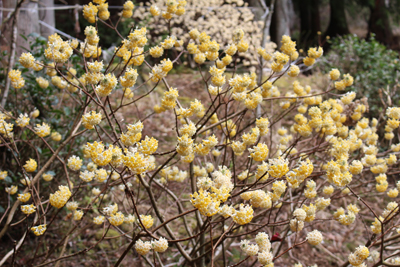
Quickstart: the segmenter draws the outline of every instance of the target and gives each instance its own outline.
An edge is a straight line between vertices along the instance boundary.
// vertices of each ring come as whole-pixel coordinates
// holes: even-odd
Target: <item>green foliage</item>
[[[51,83],[51,77],[46,75],[46,67],[37,72],[24,67],[17,61],[20,55],[16,55],[16,63],[14,69],[20,70],[24,77],[25,83],[23,88],[15,90],[11,87],[6,105],[6,110],[10,110],[17,117],[21,114],[30,114],[35,108],[41,112],[38,118],[30,118],[34,125],[44,122],[49,124],[52,132],[60,132],[64,137],[72,127],[74,120],[69,119],[71,115],[74,118],[79,117],[80,108],[78,105],[74,105],[67,89],[61,89]],[[22,140],[20,149],[23,153],[12,155],[12,152],[4,148],[1,151],[5,152],[6,162],[10,163],[11,167],[7,170],[9,175],[5,181],[7,186],[21,179],[23,175],[19,170],[14,158],[18,158],[22,164],[33,155],[37,156],[41,161],[51,156],[53,152],[44,143],[28,141],[35,135],[32,132],[26,131],[18,127],[14,127],[14,134],[18,139]],[[44,53],[47,43],[47,39],[33,32],[26,37],[29,42],[29,49],[25,49],[32,54],[37,61],[46,64],[52,63],[44,57]],[[62,73],[67,76],[67,68],[74,68],[77,72],[76,76],[79,77],[85,72],[78,55],[72,55],[68,63],[64,66],[59,66]],[[8,66],[5,64],[0,69],[0,87],[5,88],[5,79]],[[36,80],[37,77],[45,77],[49,82],[49,86],[43,89],[39,85]],[[8,60],[8,56],[6,52],[1,52],[0,57],[0,61],[4,62]],[[82,153],[79,147],[73,147],[70,151],[77,155],[81,155]],[[76,141],[83,142],[83,137],[80,136]],[[57,144],[57,142],[49,139],[51,145]],[[0,190],[4,192],[4,184],[1,184]],[[64,172],[61,167],[58,172]],[[62,155],[67,154],[67,152],[59,154]]]
[[[361,39],[354,35],[348,35],[343,37],[339,37],[332,40],[331,49],[327,56],[320,65],[324,73],[328,73],[333,68],[338,68],[342,74],[349,73],[354,77],[354,84],[351,90],[357,93],[357,97],[368,97],[370,106],[370,114],[375,117],[379,111],[379,106],[381,106],[381,100],[379,94],[379,88],[387,91],[390,96],[392,101],[392,105],[400,105],[400,96],[395,93],[400,75],[399,71],[400,67],[399,54],[395,51],[388,49],[374,38],[373,34],[369,40]],[[384,94],[385,102],[387,96]]]

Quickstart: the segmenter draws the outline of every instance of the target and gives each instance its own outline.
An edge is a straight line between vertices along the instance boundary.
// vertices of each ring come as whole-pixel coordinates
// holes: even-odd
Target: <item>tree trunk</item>
[[[330,10],[331,8],[330,17],[330,22],[327,30],[325,34],[325,36],[335,37],[336,36],[341,35],[345,35],[350,33],[348,28],[345,11],[345,0],[330,0]]]
[[[54,10],[39,10],[39,17],[40,21],[41,21],[54,28],[55,28],[55,14]],[[54,30],[42,24],[40,24],[40,35],[46,38],[54,33]],[[53,7],[54,5],[54,0],[40,0],[39,5],[39,7]]]
[[[318,33],[321,29],[320,23],[319,6],[319,0],[303,0],[298,2],[300,14],[300,26],[301,30],[299,44],[302,47],[308,47],[315,44],[317,40]]]
[[[388,46],[392,45],[393,41],[393,36],[392,29],[390,23],[388,11],[385,5],[384,0],[375,0],[375,5],[370,7],[371,11],[368,27],[368,38],[373,32],[376,36],[376,39],[381,42]]]
[[[32,1],[25,0],[21,7],[18,23],[18,30],[17,47],[16,54],[19,58],[19,55],[27,50],[30,50],[29,43],[25,38],[28,38],[28,34],[35,33],[40,34],[39,17],[38,9],[38,5],[37,1],[30,0]],[[24,37],[20,36],[23,35]]]
[[[290,13],[289,15],[290,0],[279,0],[275,2],[274,11],[272,18],[270,32],[271,36],[271,40],[276,43],[279,48],[281,45],[281,40],[283,35],[290,35]]]

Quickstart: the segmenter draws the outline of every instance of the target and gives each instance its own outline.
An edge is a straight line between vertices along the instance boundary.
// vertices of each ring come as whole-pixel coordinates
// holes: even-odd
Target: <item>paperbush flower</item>
[[[29,160],[25,162],[27,163],[23,166],[27,172],[34,172],[37,168],[37,162],[33,159],[29,159]]]
[[[68,187],[66,186],[59,186],[59,190],[54,193],[55,194],[50,194],[50,199],[49,197],[50,203],[51,205],[57,208],[62,208],[67,202],[71,196],[71,193]]]

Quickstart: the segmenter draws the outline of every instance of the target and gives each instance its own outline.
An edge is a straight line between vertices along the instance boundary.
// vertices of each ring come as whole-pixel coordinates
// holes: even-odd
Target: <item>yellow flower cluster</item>
[[[349,262],[352,266],[360,266],[363,262],[366,258],[367,259],[370,253],[368,248],[364,246],[360,246],[356,248],[355,252],[350,254],[348,258]]]
[[[20,202],[24,202],[22,203],[29,201],[29,200],[31,196],[32,195],[28,192],[29,193],[22,194],[18,194],[17,200],[18,199]]]
[[[91,159],[94,163],[95,164],[99,166],[104,166],[110,163],[115,149],[120,151],[121,150],[117,147],[112,146],[114,145],[110,145],[108,149],[105,149],[105,148],[102,142],[96,142],[96,140],[93,144],[89,143],[85,146],[85,152],[89,154]]]
[[[307,235],[307,239],[308,243],[314,246],[315,246],[322,242],[323,238],[323,237],[320,231],[316,230],[312,230],[314,231],[308,233]]]
[[[324,199],[326,198],[318,198],[315,202],[315,204],[317,208],[317,210],[323,210],[328,206],[331,204],[331,200],[330,198]]]
[[[140,215],[140,220],[139,222],[139,218],[138,220],[138,224],[141,226],[145,227],[147,229],[151,228],[153,226],[154,220],[151,215]],[[141,220],[142,224],[140,224],[140,222]]]
[[[77,221],[81,220],[83,215],[83,211],[81,210],[74,210],[73,215],[73,220]]]
[[[66,204],[66,208],[70,211],[73,211],[77,209],[78,207],[78,203],[75,201],[70,201]]]
[[[6,171],[0,171],[0,180],[3,180],[8,176],[8,172]]]
[[[174,15],[178,16],[182,16],[185,12],[185,7],[188,1],[184,0],[177,0],[179,1],[173,0],[167,0],[169,1],[165,1],[166,8],[167,9],[161,13],[163,14],[161,14],[164,19],[168,20],[172,19]],[[161,12],[158,6],[153,4],[150,8],[150,13],[154,16],[159,16]]]
[[[231,216],[234,222],[240,225],[244,225],[249,223],[253,218],[253,212],[254,212],[251,206],[249,205],[240,204],[239,209],[240,210],[235,210]]]
[[[153,240],[151,243],[153,250],[157,252],[161,253],[165,252],[168,248],[168,240],[163,237],[161,237],[157,240]]]
[[[48,182],[52,180],[54,177],[55,176],[51,173],[44,173],[42,176],[44,180]]]
[[[289,171],[288,164],[288,160],[281,157],[277,157],[279,158],[269,160],[269,168],[268,172],[271,176],[276,178],[280,178],[287,174]]]
[[[65,63],[71,56],[73,52],[73,48],[70,45],[68,41],[63,41],[60,36],[56,33],[53,34],[48,37],[47,49],[46,47],[44,54],[47,59],[51,61],[53,61],[57,63]]]
[[[224,166],[220,166],[218,171],[214,171],[212,174],[213,180],[206,177],[200,178],[197,183],[199,191],[191,195],[191,200],[192,205],[198,209],[202,215],[210,217],[218,213],[222,215],[227,218],[232,215],[233,209],[225,205],[221,209],[220,206],[221,202],[225,202],[228,198],[234,186],[231,181],[232,175],[230,171]],[[204,169],[206,176],[208,172]],[[197,171],[199,175],[203,175]]]
[[[277,201],[282,195],[286,190],[287,187],[284,181],[275,181],[272,186],[272,188],[273,192],[271,197],[273,201]]]
[[[13,185],[10,187],[6,187],[5,190],[8,194],[13,195],[17,192],[18,188],[17,186]]]
[[[29,172],[34,172],[37,168],[37,162],[33,159],[29,159],[24,166],[23,166],[26,171]]]
[[[111,225],[116,226],[117,226],[121,225],[124,221],[124,215],[120,212],[116,212],[116,213],[111,215],[109,219],[108,219]]]
[[[50,133],[50,126],[47,124],[43,122],[42,125],[38,124],[36,126],[34,129],[35,132],[38,136],[43,138],[44,137],[48,136]]]
[[[343,77],[343,79],[334,83],[335,89],[342,91],[346,89],[346,87],[350,87],[353,83],[354,79],[353,78],[350,74],[345,74]]]
[[[271,208],[272,204],[270,193],[266,193],[265,191],[261,190],[254,190],[256,191],[251,191],[243,193],[240,195],[243,200],[250,200],[250,205],[251,203],[252,207],[256,208],[260,207],[261,208],[267,209]]]
[[[309,206],[308,206],[304,204],[303,203],[302,208],[306,213],[306,217],[304,221],[306,222],[310,222],[314,220],[315,218],[316,210],[316,206],[313,204],[311,202]]]
[[[109,73],[106,75],[101,75],[100,83],[95,89],[96,93],[101,97],[106,97],[111,94],[112,90],[116,87],[117,83],[117,80],[114,74]]]
[[[148,241],[144,242],[143,241],[139,239],[135,244],[135,248],[136,252],[140,255],[145,255],[151,250],[152,246],[151,242]]]
[[[36,81],[38,84],[42,89],[46,89],[49,85],[49,81],[42,77],[38,77],[37,79],[36,77]]]
[[[297,167],[286,173],[286,179],[290,187],[294,188],[298,188],[301,183],[308,177],[310,176],[314,169],[314,167],[311,161],[307,158],[307,160],[305,161],[301,161],[298,163],[298,167]]]
[[[93,223],[97,224],[95,225],[99,225],[101,224],[105,221],[105,217],[101,215],[98,216],[97,215],[94,219],[93,217]]]
[[[25,80],[21,77],[21,72],[18,70],[11,70],[8,74],[8,78],[10,79],[11,85],[13,88],[18,89],[22,88],[25,84]]]
[[[301,208],[297,208],[293,213],[293,219],[291,219],[289,224],[291,231],[296,232],[297,232],[301,231],[304,227],[304,221],[306,220],[307,216],[307,214],[305,210]]]
[[[21,210],[24,214],[29,215],[35,212],[36,212],[36,207],[32,204],[28,205],[23,205],[21,206]]]
[[[77,171],[81,169],[82,165],[82,160],[77,156],[74,155],[72,156],[68,159],[67,165],[68,167],[69,168],[74,171]]]
[[[130,87],[133,87],[136,83],[138,75],[137,70],[132,68],[127,68],[123,76],[120,77],[120,83],[123,88],[125,88],[125,94],[126,94],[130,97],[124,96],[126,97],[129,99],[131,99],[133,97],[133,92],[131,93]],[[131,95],[132,93],[132,96],[129,95]]]
[[[254,256],[258,254],[259,248],[257,244],[249,244],[249,240],[241,240],[240,245],[241,250],[248,256]]]
[[[137,29],[130,33],[128,39],[124,40],[122,46],[116,49],[116,56],[123,59],[125,65],[129,66],[133,64],[135,66],[140,66],[144,61],[143,48],[147,43],[146,32],[146,28],[140,28],[142,29]]]
[[[20,127],[22,128],[28,125],[30,120],[30,119],[26,113],[24,114],[20,114],[17,120],[16,119],[16,124]]]
[[[99,124],[100,123],[102,118],[101,113],[96,113],[96,111],[93,111],[86,113],[83,115],[82,116],[82,123],[86,129],[93,129],[95,125]]]
[[[311,66],[316,62],[314,61],[323,55],[323,49],[320,47],[316,48],[310,48],[307,53],[309,55],[303,59],[303,63],[307,66]]]
[[[46,224],[42,224],[44,225],[35,226],[31,228],[31,231],[37,236],[43,235],[45,232],[47,228],[47,225]]]
[[[168,167],[161,170],[160,173],[161,177],[169,181],[183,182],[187,177],[188,175],[187,171],[183,171],[178,169],[178,167],[174,166],[172,167]]]
[[[345,214],[345,210],[342,208],[337,209],[337,210],[333,215],[334,219],[338,221],[343,225],[347,225],[347,226],[351,224],[355,221],[357,213],[359,212],[359,209],[354,205],[349,205],[347,208],[348,212],[349,213]]]
[[[122,158],[124,166],[128,167],[130,171],[134,174],[141,174],[147,171],[151,166],[151,162],[149,161],[149,157],[143,154],[136,151],[136,149],[130,149],[132,150],[127,150],[125,151],[125,155],[122,155]]]
[[[11,118],[2,112],[0,112],[0,133],[4,135],[7,138],[12,138],[13,136],[13,126],[15,126],[11,123],[7,123],[6,120]]]
[[[122,17],[127,18],[128,18],[132,17],[133,13],[134,5],[132,1],[126,1],[123,6]]]
[[[22,53],[19,59],[19,62],[23,67],[28,68],[32,68],[34,66],[35,60],[35,59],[32,55],[32,54],[28,52],[29,53]]]
[[[315,197],[316,197],[317,194],[316,189],[316,184],[313,180],[309,180],[308,182],[307,180],[306,187],[307,188],[304,193],[304,194],[306,198],[311,199]]]
[[[57,208],[62,208],[67,202],[71,196],[71,193],[68,187],[66,186],[59,186],[59,190],[54,193],[55,194],[50,194],[49,200],[51,205]]]

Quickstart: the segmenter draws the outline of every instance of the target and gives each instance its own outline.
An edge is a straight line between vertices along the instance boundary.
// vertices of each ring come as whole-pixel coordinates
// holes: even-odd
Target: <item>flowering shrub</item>
[[[348,35],[343,37],[339,37],[332,40],[331,50],[320,65],[324,71],[328,71],[333,67],[337,67],[340,71],[349,72],[354,76],[355,84],[352,90],[357,93],[358,97],[368,97],[370,108],[370,112],[373,116],[377,116],[385,108],[382,104],[381,98],[390,105],[394,105],[398,106],[400,104],[397,92],[398,86],[400,63],[398,52],[389,49],[377,41],[373,34],[368,40],[364,40],[354,35]]]
[[[169,35],[158,44],[147,49],[147,31],[146,27],[132,29],[115,50],[114,61],[104,66],[97,24],[102,22],[118,33],[117,23],[109,22],[108,4],[103,0],[96,0],[84,6],[83,15],[92,25],[85,29],[86,41],[65,40],[56,34],[49,37],[42,62],[27,52],[19,56],[19,62],[26,70],[22,74],[17,68],[8,74],[16,98],[22,98],[24,90],[32,90],[33,85],[24,81],[34,75],[39,86],[48,87],[50,82],[68,96],[63,105],[74,105],[75,113],[65,115],[65,123],[55,133],[50,117],[39,118],[40,112],[29,105],[2,109],[0,116],[0,145],[10,154],[9,165],[2,165],[0,179],[5,191],[2,197],[7,206],[1,218],[0,238],[6,240],[2,249],[7,249],[0,263],[11,262],[39,266],[52,265],[67,259],[94,258],[92,262],[104,260],[115,265],[145,262],[149,265],[228,266],[259,264],[263,266],[305,266],[316,263],[326,266],[328,256],[334,266],[357,266],[398,264],[400,260],[392,249],[385,249],[400,237],[398,221],[399,209],[396,200],[400,186],[393,178],[398,172],[400,107],[389,106],[378,118],[368,118],[368,102],[356,99],[355,93],[344,91],[353,85],[353,77],[333,68],[326,78],[328,87],[321,91],[304,84],[297,78],[303,66],[311,66],[324,55],[321,47],[310,48],[305,58],[299,58],[295,42],[288,36],[283,36],[281,50],[271,53],[259,46],[256,50],[262,70],[265,63],[271,66],[271,73],[257,73],[238,68],[236,64],[250,48],[242,30],[237,27],[231,34],[231,42],[224,47],[206,33],[193,28],[187,33],[190,39],[184,42],[177,36]],[[204,84],[204,93],[186,100],[181,95],[190,88],[179,89],[169,85],[170,72],[185,53],[193,54]],[[186,1],[167,0],[163,6],[152,5],[148,12],[153,16],[162,16],[160,23],[168,23],[173,18],[185,14]],[[134,4],[127,0],[121,13],[121,17],[132,17]],[[279,79],[291,79],[292,87],[288,89],[278,87]],[[81,72],[70,66],[76,58],[80,58]],[[128,116],[122,113],[136,107],[136,112]],[[385,134],[378,136],[377,128],[384,128]],[[343,240],[350,231],[354,240]],[[42,154],[39,144],[51,152]],[[7,235],[19,242],[7,242]],[[151,129],[155,120],[157,129]],[[26,150],[25,142],[32,146]]]

